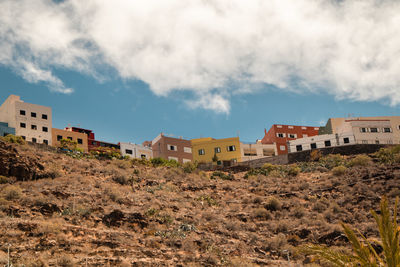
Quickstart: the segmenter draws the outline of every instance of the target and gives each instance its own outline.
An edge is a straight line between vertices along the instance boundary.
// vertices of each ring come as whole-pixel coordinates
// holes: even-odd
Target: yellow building
[[[202,163],[208,163],[213,162],[216,164],[222,164],[223,161],[228,161],[241,162],[241,151],[239,138],[237,137],[232,138],[216,139],[209,137],[205,138],[193,139],[191,140],[193,160]]]
[[[86,134],[84,133],[76,132],[69,130],[65,130],[54,128],[52,128],[52,134],[53,146],[57,147],[60,145],[60,141],[63,139],[69,139],[77,142],[77,146],[82,149],[83,149],[84,152],[88,152],[88,138]]]

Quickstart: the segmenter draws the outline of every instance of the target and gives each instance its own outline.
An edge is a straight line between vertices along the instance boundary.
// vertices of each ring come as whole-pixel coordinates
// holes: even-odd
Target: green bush
[[[374,156],[377,158],[379,162],[385,164],[389,164],[400,163],[400,145],[398,145],[393,147],[387,148],[381,148],[378,152],[374,153]]]
[[[224,172],[218,171],[214,171],[211,176],[210,179],[217,179],[219,178],[223,180],[233,180],[234,178],[235,177],[231,174],[225,174]]]
[[[7,177],[3,176],[0,175],[0,184],[7,184],[9,182]]]
[[[297,165],[293,164],[295,165],[290,165],[288,171],[287,169],[287,174],[290,176],[297,176],[301,171],[301,167],[300,169]]]
[[[333,175],[338,176],[340,176],[346,173],[347,169],[345,166],[341,165],[342,166],[339,166],[332,168],[332,171]]]
[[[332,169],[333,168],[344,164],[344,161],[342,156],[338,154],[329,154],[329,155],[322,157],[319,159],[319,163],[324,167],[328,169]]]
[[[278,170],[280,167],[279,165],[275,165],[270,163],[265,163],[262,167],[262,169],[267,170],[265,171],[270,172],[274,170]]]
[[[168,160],[158,157],[159,158],[154,158],[150,160],[151,164],[155,167],[159,166],[174,167],[180,167],[181,165],[178,161],[174,160]]]
[[[277,211],[281,209],[282,205],[280,201],[274,197],[270,197],[265,205],[265,209],[269,210],[270,211]]]
[[[114,148],[102,147],[97,147],[96,149],[91,151],[91,155],[98,159],[122,159],[122,157],[120,151]]]
[[[20,145],[25,144],[26,144],[25,140],[20,136],[17,136],[10,134],[6,135],[5,137],[1,137],[1,140],[11,143],[22,144]]]
[[[184,166],[182,166],[185,173],[191,173],[195,170],[197,169],[197,163],[189,162],[187,162],[182,165]]]
[[[357,155],[357,156],[349,161],[347,165],[350,167],[359,166],[368,166],[372,161],[370,157],[366,155]]]

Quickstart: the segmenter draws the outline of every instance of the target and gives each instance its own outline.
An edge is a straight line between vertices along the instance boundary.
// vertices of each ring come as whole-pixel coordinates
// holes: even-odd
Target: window
[[[22,128],[26,128],[26,124],[24,123],[20,123],[20,127]]]
[[[35,112],[31,112],[31,117],[37,118],[36,117],[36,113]]]
[[[174,160],[178,162],[178,158],[169,156],[168,159],[169,160]]]
[[[280,149],[281,151],[285,151],[286,150],[286,146],[282,145],[281,144]]]
[[[48,132],[48,128],[46,127],[42,127],[42,131],[44,132]]]
[[[62,136],[61,135],[57,135],[57,141],[61,141],[62,140]]]
[[[25,110],[20,110],[20,115],[26,115],[26,114]]]
[[[282,133],[277,133],[277,137],[282,138],[286,136]]]
[[[377,133],[378,132],[378,128],[370,128],[370,132],[373,133]]]
[[[302,151],[302,145],[296,145],[296,151]]]
[[[95,146],[97,145],[97,142],[96,141],[92,141],[91,144]]]
[[[289,129],[293,129],[295,127],[291,126],[288,126]]]
[[[362,140],[362,144],[368,144],[368,141],[366,140]]]
[[[221,153],[221,148],[219,147],[215,147],[214,149],[215,153]]]
[[[235,145],[231,145],[233,146],[228,146],[227,149],[227,151],[231,152],[236,151]]]
[[[311,143],[310,145],[311,149],[316,149],[317,148],[317,144],[315,143]]]
[[[83,144],[83,140],[79,138],[77,140],[78,145],[79,144]]]
[[[74,139],[71,137],[67,137],[67,139],[72,140]]]
[[[26,137],[24,136],[20,136],[24,139],[22,140],[26,140]]]
[[[275,127],[279,128],[282,128],[282,125],[278,125]]]
[[[47,114],[42,114],[42,119],[47,120],[48,118]]]
[[[198,152],[199,155],[205,155],[205,150],[203,149],[199,149]]]
[[[367,128],[360,128],[360,132],[365,133],[367,132]]]
[[[315,127],[314,130],[319,130],[319,127]]]
[[[45,140],[44,138],[43,143],[47,145],[48,145],[48,140]]]
[[[132,155],[133,153],[133,151],[129,149],[127,149],[126,148],[125,153],[128,154]]]
[[[36,138],[32,138],[32,142],[35,143],[37,143],[37,139]]]
[[[189,147],[184,147],[184,152],[187,153],[192,153],[192,149]]]
[[[324,142],[325,146],[326,147],[330,147],[331,146],[331,142],[332,141],[328,140]]]
[[[391,129],[392,128],[383,128],[383,132],[385,133],[389,133],[392,132]]]
[[[177,146],[171,145],[167,145],[168,149],[168,150],[173,151],[177,151]]]
[[[35,125],[31,125],[31,129],[33,130],[37,130],[37,126]]]
[[[288,134],[289,138],[297,138],[297,135],[295,134],[289,134],[289,136]]]
[[[380,143],[379,140],[375,140],[375,144],[379,144]]]
[[[308,136],[307,134],[303,134],[303,138],[305,137],[309,137]]]
[[[387,143],[389,144],[393,144],[393,140],[388,140]]]
[[[302,130],[306,130],[307,128],[308,127],[303,127],[305,126],[301,127]]]
[[[183,163],[190,162],[192,161],[189,159],[188,159],[183,158]]]
[[[350,143],[350,141],[348,137],[344,138],[343,137],[343,142],[346,144]]]

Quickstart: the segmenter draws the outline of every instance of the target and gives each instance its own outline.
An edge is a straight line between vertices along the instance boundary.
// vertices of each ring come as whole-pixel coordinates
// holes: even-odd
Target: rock
[[[102,220],[105,225],[110,226],[121,226],[125,217],[125,215],[122,211],[118,210],[115,210],[110,213],[104,216]]]

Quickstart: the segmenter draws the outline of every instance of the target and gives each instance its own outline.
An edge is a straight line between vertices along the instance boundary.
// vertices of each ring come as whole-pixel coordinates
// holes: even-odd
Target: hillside
[[[385,194],[394,197],[400,195],[400,164],[385,165],[365,158],[358,163],[350,158],[343,159],[345,163],[354,162],[354,166],[334,173],[320,163],[301,164],[301,173],[286,173],[276,169],[268,172],[237,173],[230,175],[197,171],[186,174],[182,168],[160,166],[156,167],[136,161],[123,160],[76,159],[64,154],[42,150],[29,145],[10,144],[0,141],[0,205],[0,264],[6,264],[8,243],[14,266],[103,266],[107,264],[114,266],[287,266],[287,250],[291,260],[305,265],[309,260],[296,251],[301,244],[312,243],[326,244],[330,246],[348,246],[337,222],[342,221],[358,228],[368,237],[378,236],[369,210],[378,208],[380,197]]]

